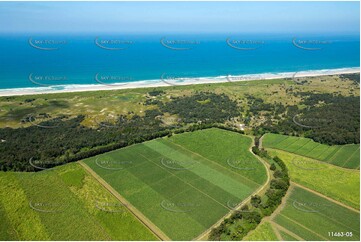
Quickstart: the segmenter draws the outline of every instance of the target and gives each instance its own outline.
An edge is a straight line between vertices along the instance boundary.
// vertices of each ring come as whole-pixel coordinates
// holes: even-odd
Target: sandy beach
[[[126,89],[160,87],[185,85],[208,84],[214,83],[235,82],[247,81],[268,80],[284,78],[303,77],[309,77],[330,75],[334,75],[356,73],[360,73],[360,67],[350,68],[329,69],[323,70],[301,71],[297,72],[271,73],[254,74],[234,76],[230,75],[226,76],[212,77],[188,78],[172,78],[162,77],[157,80],[152,80],[140,81],[125,83],[103,84],[94,84],[54,86],[29,88],[0,89],[0,96],[15,96],[39,94],[62,93],[94,91],[107,90],[115,90]]]

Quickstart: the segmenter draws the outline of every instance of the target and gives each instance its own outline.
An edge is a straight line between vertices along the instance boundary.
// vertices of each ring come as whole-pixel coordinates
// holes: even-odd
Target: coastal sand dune
[[[11,96],[28,95],[39,94],[56,93],[79,92],[91,91],[108,90],[133,89],[136,88],[159,87],[184,85],[205,84],[213,83],[232,82],[244,81],[263,80],[267,80],[285,78],[291,78],[297,75],[297,77],[309,77],[329,75],[347,74],[360,72],[359,66],[354,68],[345,68],[321,70],[303,71],[295,72],[273,73],[252,74],[235,76],[231,75],[226,76],[212,77],[187,78],[175,80],[152,80],[131,82],[120,85],[116,83],[105,85],[100,84],[94,85],[73,85],[55,86],[28,88],[0,89],[0,96]]]

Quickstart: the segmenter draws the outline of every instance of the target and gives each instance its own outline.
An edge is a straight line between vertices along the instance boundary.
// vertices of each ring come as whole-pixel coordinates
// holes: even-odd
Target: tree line
[[[214,241],[230,240],[235,241],[240,241],[252,230],[254,230],[264,217],[271,215],[281,203],[290,185],[290,179],[288,174],[288,170],[284,162],[280,158],[276,156],[272,158],[265,149],[261,149],[257,146],[252,147],[252,151],[257,155],[267,160],[271,164],[270,167],[273,177],[267,190],[263,196],[256,195],[252,196],[249,204],[243,206],[240,210],[234,211],[230,217],[226,219],[217,227],[213,228],[208,239]]]
[[[136,143],[140,143],[145,141],[178,133],[212,127],[226,121],[228,117],[235,115],[233,102],[227,96],[200,92],[193,96],[176,98],[165,104],[161,104],[159,108],[145,111],[144,116],[134,115],[120,115],[113,121],[100,121],[96,127],[87,127],[81,124],[85,118],[84,114],[73,118],[63,116],[43,121],[38,124],[23,128],[0,128],[0,139],[4,141],[0,143],[0,171],[35,171],[39,169],[31,165],[31,160],[42,164],[42,167],[47,168],[86,158]],[[177,113],[181,121],[171,125],[167,125],[159,117],[164,115],[164,112]],[[29,117],[22,122],[33,123],[34,119]],[[150,95],[160,95],[163,93],[154,91]],[[51,117],[46,114],[42,114],[42,117]]]

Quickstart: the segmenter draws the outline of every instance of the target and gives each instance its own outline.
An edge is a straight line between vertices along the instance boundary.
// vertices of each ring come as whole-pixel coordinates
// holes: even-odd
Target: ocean
[[[109,85],[140,81],[178,80],[201,77],[214,78],[219,76],[293,72],[358,67],[360,66],[360,35],[302,34],[207,34],[200,35],[192,34],[156,34],[150,35],[110,34],[80,34],[76,35],[60,34],[0,34],[0,89],[29,88],[48,88],[61,89],[69,85]]]

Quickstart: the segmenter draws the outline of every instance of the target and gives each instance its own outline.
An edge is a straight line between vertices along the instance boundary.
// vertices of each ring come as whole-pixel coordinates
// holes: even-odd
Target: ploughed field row
[[[314,193],[301,188],[296,185],[291,191],[282,209],[272,220],[273,228],[280,232],[284,240],[292,238],[297,240],[318,241],[338,241],[342,240],[355,241],[360,241],[360,224],[359,213],[356,212],[344,207]]]
[[[311,139],[307,138],[268,133],[264,135],[263,140],[263,146],[266,148],[271,148],[278,149],[293,153],[311,158],[329,163],[335,165],[342,167],[355,169],[359,168],[360,164],[360,148],[359,144],[339,145],[331,146],[315,142]]]
[[[291,153],[276,149],[267,149],[272,156],[277,156],[284,161],[288,169],[291,180],[297,183],[307,187],[328,197],[341,202],[344,204],[359,210],[360,206],[360,174],[359,170],[347,169],[331,165],[327,163]]]
[[[260,186],[264,184],[267,178],[266,168],[249,150],[252,140],[248,137],[232,132],[213,128],[205,130],[175,135],[169,138],[158,139],[131,146],[84,160],[84,162],[157,227],[173,240],[190,240],[196,237],[215,223],[234,208],[238,204],[257,190]]]

